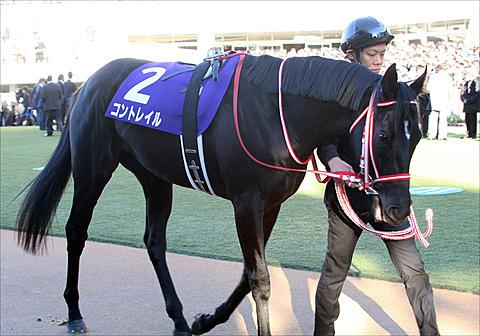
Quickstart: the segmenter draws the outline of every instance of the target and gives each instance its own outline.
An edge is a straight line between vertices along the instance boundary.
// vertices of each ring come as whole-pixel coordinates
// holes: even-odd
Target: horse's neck
[[[349,127],[355,119],[357,113],[345,108],[334,102],[322,102],[297,96],[285,96],[284,101],[284,113],[288,131],[293,147],[297,151],[300,158],[306,158],[316,148],[321,144],[328,143],[334,139],[348,132]]]

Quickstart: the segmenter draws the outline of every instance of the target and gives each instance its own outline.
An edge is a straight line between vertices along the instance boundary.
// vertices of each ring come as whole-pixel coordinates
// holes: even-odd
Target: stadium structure
[[[146,23],[143,27],[139,26],[132,30],[128,25],[114,26],[110,25],[96,26],[94,20],[77,21],[75,30],[66,37],[59,31],[53,34],[51,30],[38,28],[35,21],[29,29],[18,30],[2,15],[1,64],[1,86],[2,100],[9,100],[17,89],[26,85],[32,87],[38,82],[39,78],[51,75],[55,78],[62,72],[65,76],[68,71],[74,72],[74,81],[79,84],[83,82],[100,67],[111,60],[123,57],[135,57],[144,59],[164,61],[174,61],[179,60],[194,63],[200,62],[208,49],[215,46],[225,50],[247,50],[257,54],[268,52],[276,53],[288,50],[338,48],[344,22],[325,25],[319,30],[305,29],[313,27],[316,23],[298,24],[295,20],[272,26],[264,25],[258,28],[246,22],[230,21],[234,24],[211,26],[207,29],[193,28],[187,29],[167,29],[165,25]],[[437,17],[432,13],[423,20],[410,18],[402,23],[398,20],[391,24],[386,23],[391,32],[396,36],[393,44],[424,44],[430,41],[451,41],[478,44],[478,16],[465,13],[456,17]],[[2,14],[11,8],[2,4]]]

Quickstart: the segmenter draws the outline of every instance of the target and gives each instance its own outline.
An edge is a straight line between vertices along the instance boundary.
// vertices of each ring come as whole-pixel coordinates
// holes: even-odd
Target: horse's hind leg
[[[77,138],[72,141],[72,167],[74,183],[74,193],[72,206],[66,227],[67,249],[68,254],[67,281],[64,297],[69,311],[67,327],[68,333],[82,333],[86,331],[85,325],[78,304],[79,299],[78,284],[80,258],[88,236],[87,232],[94,208],[105,186],[110,179],[113,172],[118,165],[118,152],[114,152],[114,147],[107,138],[103,138],[98,133],[81,139]],[[102,144],[94,143],[95,139],[102,139]]]
[[[173,195],[172,184],[162,180],[150,173],[138,164],[132,161],[126,162],[122,161],[122,164],[134,173],[141,184],[143,188],[146,200],[146,226],[144,240],[151,261],[154,268],[161,287],[165,302],[167,314],[173,320],[175,327],[174,335],[190,335],[190,328],[183,315],[183,308],[174,286],[166,261],[166,229],[168,220],[171,212]]]
[[[251,290],[249,283],[246,269],[244,268],[243,274],[239,283],[227,300],[215,309],[215,312],[211,314],[198,314],[192,324],[192,333],[196,335],[200,335],[209,331],[219,324],[226,322],[234,311],[242,301],[244,298]],[[264,236],[264,245],[266,245],[278,216],[280,209],[280,205],[279,205],[266,212],[263,218]]]

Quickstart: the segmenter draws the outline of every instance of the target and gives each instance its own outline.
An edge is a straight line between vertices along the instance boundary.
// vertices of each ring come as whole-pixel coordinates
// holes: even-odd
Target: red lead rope
[[[298,158],[294,151],[292,146],[291,143],[286,126],[283,110],[282,93],[282,77],[283,67],[286,60],[283,60],[281,64],[279,69],[278,80],[278,88],[279,94],[278,92],[279,111],[281,122],[285,140],[290,154],[295,161],[300,164],[307,164],[311,159],[312,161],[312,156],[310,156],[304,161]]]
[[[282,103],[281,87],[282,71],[285,60],[282,63],[279,70],[279,109],[282,128],[288,149],[291,155],[296,162],[303,165],[311,161],[314,169],[313,170],[292,168],[277,166],[268,164],[258,159],[248,150],[241,136],[238,118],[238,97],[240,77],[242,67],[245,54],[232,54],[221,58],[227,58],[235,56],[239,56],[240,58],[237,64],[234,78],[233,109],[235,128],[238,139],[244,151],[254,162],[267,168],[284,171],[299,172],[309,172],[314,173],[319,182],[325,183],[332,178],[336,178],[335,185],[338,200],[342,208],[351,221],[364,230],[385,239],[394,240],[403,240],[416,236],[426,248],[429,245],[426,239],[432,232],[433,224],[433,212],[428,208],[425,215],[428,223],[428,228],[426,232],[422,234],[417,222],[412,207],[408,218],[410,223],[409,228],[399,231],[388,232],[374,230],[362,221],[351,207],[347,196],[345,190],[344,184],[340,183],[340,180],[351,182],[362,183],[365,188],[369,188],[372,183],[379,182],[389,182],[403,180],[409,180],[411,176],[407,173],[382,176],[379,175],[373,160],[373,121],[374,111],[373,107],[374,93],[372,95],[369,106],[361,113],[359,117],[353,124],[350,131],[355,127],[364,116],[366,116],[366,127],[365,127],[362,141],[363,147],[362,146],[361,168],[363,172],[364,179],[362,180],[361,175],[350,172],[338,172],[334,173],[318,170],[316,161],[313,153],[304,161],[300,160],[295,153],[291,144],[284,119]],[[377,178],[372,181],[368,174],[368,157],[371,155],[374,168]],[[389,105],[396,102],[378,103],[379,106]],[[327,176],[322,180],[321,175]]]
[[[343,184],[336,182],[335,187],[337,198],[343,211],[350,219],[355,224],[362,229],[384,239],[393,240],[402,240],[414,237],[420,240],[423,246],[427,248],[429,244],[426,239],[431,233],[433,229],[433,213],[432,209],[427,209],[425,215],[426,220],[428,224],[427,232],[422,233],[419,227],[412,207],[410,207],[410,214],[408,218],[410,224],[409,227],[403,230],[395,231],[379,231],[374,229],[369,225],[364,223],[358,216],[352,208],[350,204]]]

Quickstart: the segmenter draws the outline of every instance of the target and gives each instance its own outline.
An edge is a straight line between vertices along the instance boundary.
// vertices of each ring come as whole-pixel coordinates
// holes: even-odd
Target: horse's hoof
[[[81,319],[77,320],[67,321],[67,333],[70,334],[81,334],[86,333],[87,330],[86,325],[83,320],[84,319]]]
[[[207,319],[212,315],[204,313],[200,313],[194,316],[194,320],[192,323],[191,329],[191,333],[194,335],[200,335],[209,331],[214,327],[211,327],[209,329],[206,325]]]
[[[190,336],[193,335],[189,332],[191,331],[179,331],[175,330],[173,334],[173,336]]]

